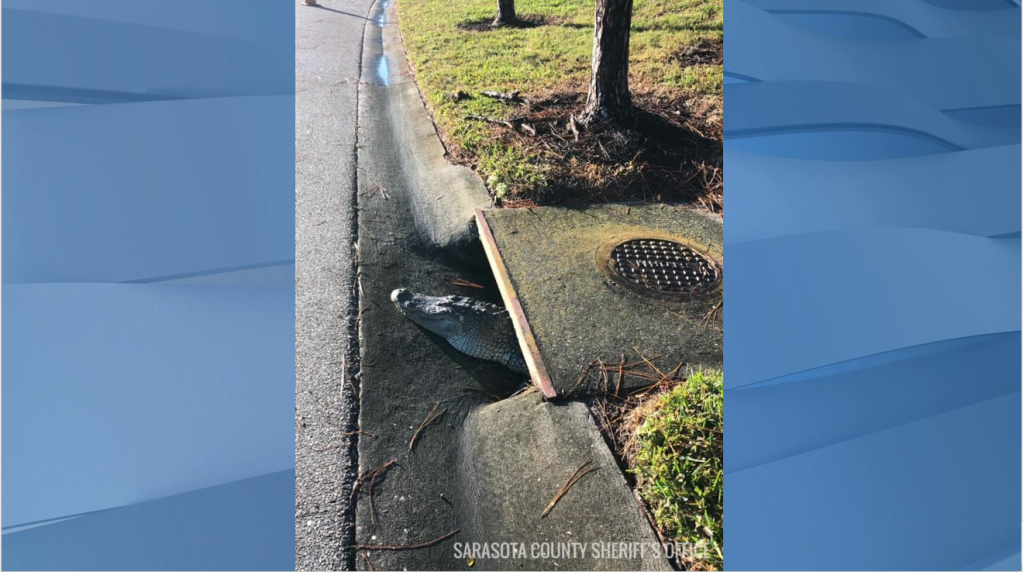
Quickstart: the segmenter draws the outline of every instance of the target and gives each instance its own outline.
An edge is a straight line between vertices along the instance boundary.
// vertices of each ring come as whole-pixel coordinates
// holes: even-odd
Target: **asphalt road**
[[[296,438],[296,570],[326,570],[352,567],[352,552],[346,548],[354,537],[354,516],[348,512],[348,493],[357,471],[353,436],[342,436],[356,427],[356,398],[353,385],[345,379],[344,364],[357,363],[357,343],[354,251],[355,219],[357,105],[363,35],[372,0],[320,0],[321,7],[309,7],[296,0]]]

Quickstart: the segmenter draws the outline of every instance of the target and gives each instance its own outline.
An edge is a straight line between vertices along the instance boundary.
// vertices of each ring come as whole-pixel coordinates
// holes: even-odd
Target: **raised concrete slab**
[[[468,504],[462,522],[468,526],[460,542],[513,543],[526,547],[527,558],[476,559],[474,566],[480,570],[671,570],[668,562],[650,550],[659,541],[638,506],[586,406],[582,402],[556,403],[544,401],[538,393],[532,392],[480,407],[467,419],[460,453]],[[546,517],[541,516],[553,497],[575,470],[588,460],[596,469],[571,487]],[[646,552],[623,552],[613,557],[598,551],[613,546],[646,546]],[[543,559],[543,547],[553,549],[583,542],[587,550],[565,551]]]
[[[645,296],[609,280],[601,267],[611,246],[629,238],[648,237],[681,242],[715,263],[723,276],[722,223],[710,216],[682,206],[626,204],[476,211],[480,233],[507,307],[511,313],[534,382],[548,399],[568,394],[604,391],[595,376],[581,376],[590,364],[600,361],[614,369],[624,356],[629,363],[658,356],[662,363],[721,368],[723,338],[721,321],[707,316],[721,299],[721,283],[699,296],[668,300]],[[626,376],[620,388],[630,390],[644,381]]]

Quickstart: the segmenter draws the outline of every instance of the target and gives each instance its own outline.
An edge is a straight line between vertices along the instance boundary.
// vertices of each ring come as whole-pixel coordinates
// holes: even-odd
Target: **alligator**
[[[417,293],[402,288],[392,291],[391,299],[400,311],[413,322],[429,331],[442,337],[454,348],[472,357],[499,363],[518,373],[528,375],[528,370],[506,309],[496,305],[462,296],[435,297]]]

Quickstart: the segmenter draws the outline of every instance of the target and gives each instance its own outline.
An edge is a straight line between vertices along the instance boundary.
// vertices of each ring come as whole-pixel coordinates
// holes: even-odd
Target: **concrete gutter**
[[[407,321],[389,302],[389,293],[398,286],[433,295],[458,293],[500,303],[500,295],[471,226],[474,210],[490,203],[484,186],[472,170],[448,164],[440,141],[410,76],[400,43],[393,0],[377,0],[365,32],[363,75],[359,91],[358,174],[360,318],[361,339],[359,469],[364,477],[356,498],[356,567],[397,570],[530,569],[670,569],[664,558],[555,558],[465,558],[455,552],[455,543],[511,542],[529,547],[537,542],[657,542],[655,537],[583,403],[549,404],[533,392],[503,400],[526,381],[500,366],[466,357]],[[579,464],[587,461],[598,469],[576,484],[544,519],[540,514]],[[485,285],[485,289],[459,288],[451,283],[455,277]],[[431,411],[441,414],[420,430]],[[386,465],[373,479],[373,470]]]
[[[365,34],[360,95],[360,117],[372,118],[361,124],[367,131],[377,132],[382,139],[380,146],[370,150],[364,147],[370,141],[360,142],[360,166],[375,167],[380,171],[372,175],[365,171],[361,180],[373,187],[388,178],[398,178],[417,191],[408,196],[417,232],[425,239],[423,246],[436,251],[443,256],[459,258],[476,242],[473,209],[489,206],[491,202],[485,187],[472,170],[448,164],[445,158],[446,151],[422,101],[405,56],[397,23],[396,0],[376,0]]]

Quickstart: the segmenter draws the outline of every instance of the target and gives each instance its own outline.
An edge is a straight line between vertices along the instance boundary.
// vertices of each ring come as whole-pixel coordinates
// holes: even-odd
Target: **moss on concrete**
[[[556,390],[564,395],[573,389],[588,365],[599,360],[607,364],[619,364],[623,353],[632,364],[644,357],[659,356],[663,364],[721,368],[723,336],[720,319],[707,317],[721,296],[712,296],[681,301],[667,301],[648,298],[608,282],[597,265],[597,250],[604,242],[629,234],[647,232],[673,236],[696,246],[723,265],[722,224],[709,216],[680,206],[648,205],[595,205],[571,208],[553,207],[542,208],[493,210],[484,212]],[[577,388],[575,392],[593,392],[602,389],[594,379]],[[635,379],[626,379],[624,390],[637,383]]]

